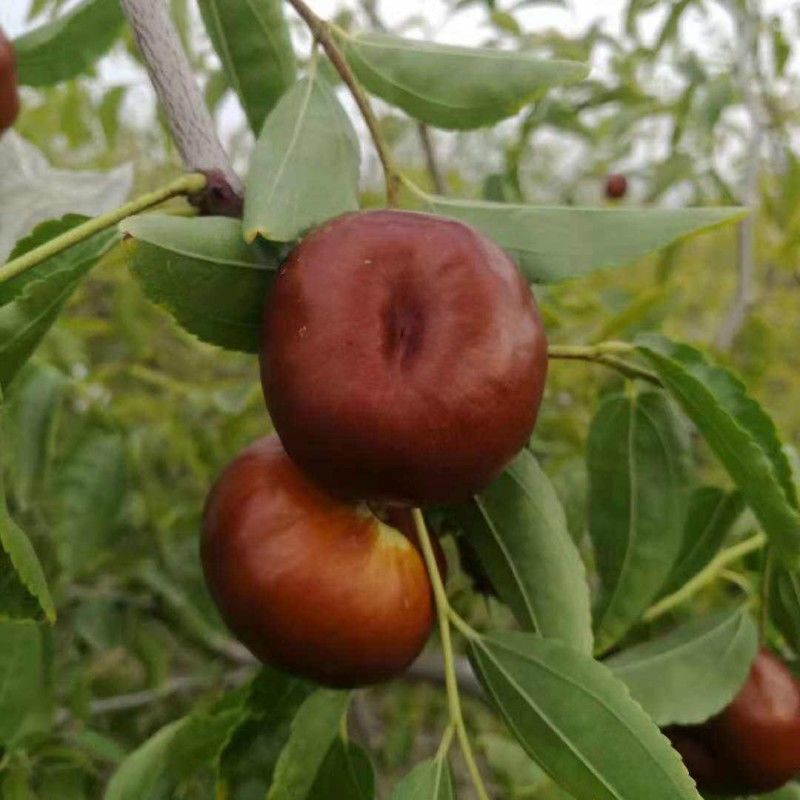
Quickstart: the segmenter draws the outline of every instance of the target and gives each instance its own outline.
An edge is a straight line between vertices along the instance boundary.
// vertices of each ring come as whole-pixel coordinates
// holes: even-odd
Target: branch
[[[368,128],[384,172],[386,186],[387,204],[391,207],[398,206],[398,192],[400,184],[400,176],[395,166],[390,152],[383,139],[377,119],[366,94],[357,80],[338,45],[334,39],[329,24],[315,14],[311,8],[302,0],[287,0],[307,25],[315,39],[319,42],[353,97]]]
[[[754,303],[755,231],[758,201],[760,155],[764,131],[762,121],[764,113],[755,89],[757,74],[756,61],[758,57],[758,24],[746,8],[734,9],[737,26],[738,51],[736,58],[740,88],[748,116],[751,132],[748,148],[742,198],[743,205],[749,208],[750,214],[737,224],[737,286],[733,301],[718,330],[716,338],[717,347],[724,351],[730,350],[736,337],[743,326]]]
[[[192,171],[202,171],[217,179],[207,200],[212,213],[221,213],[213,206],[227,190],[237,197],[242,193],[242,182],[234,171],[218,137],[212,120],[169,13],[167,0],[120,0],[124,12],[130,24],[153,85],[163,108],[173,137],[186,169]],[[225,183],[225,189],[218,188],[221,181]]]
[[[187,676],[173,678],[165,682],[161,687],[94,700],[88,706],[88,717],[131,710],[154,704],[177,694],[184,694],[213,687],[215,679]],[[235,687],[244,684],[253,674],[253,669],[243,668],[228,675],[223,682],[227,685]],[[63,725],[71,719],[72,715],[68,709],[62,708],[56,712],[55,721],[56,726]]]
[[[743,541],[720,552],[713,560],[682,587],[672,594],[665,597],[647,610],[643,616],[643,621],[650,622],[656,619],[690,599],[698,592],[712,582],[732,564],[749,554],[758,550],[765,546],[767,542],[766,536],[761,532]]]

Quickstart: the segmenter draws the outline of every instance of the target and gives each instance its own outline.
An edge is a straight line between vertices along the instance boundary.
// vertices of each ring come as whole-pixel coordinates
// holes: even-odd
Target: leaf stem
[[[368,128],[383,169],[386,187],[387,206],[397,207],[399,203],[398,192],[400,184],[400,176],[390,151],[382,135],[378,121],[367,96],[350,67],[332,32],[332,26],[320,17],[302,0],[287,0],[307,25],[313,35],[319,42],[328,56],[337,72],[351,93]]]
[[[445,672],[445,678],[451,724],[455,731],[469,773],[478,796],[480,800],[489,800],[489,796],[484,784],[474,756],[464,722],[462,713],[457,679],[454,664],[454,657],[450,627],[451,610],[439,571],[429,533],[420,509],[416,508],[412,511],[423,555],[432,584],[441,637]]]
[[[731,564],[747,555],[764,547],[767,542],[766,536],[761,532],[733,546],[727,548],[721,552],[702,570],[677,591],[661,600],[649,608],[643,616],[643,620],[649,622],[654,620],[691,598],[695,594],[714,580]]]
[[[440,761],[446,757],[450,749],[455,732],[455,727],[450,723],[445,730],[439,747],[435,756],[435,760]]]
[[[44,261],[135,214],[139,213],[176,196],[197,194],[205,188],[207,181],[205,175],[198,173],[189,173],[155,191],[142,195],[110,212],[93,218],[77,226],[12,260],[0,268],[0,284],[23,273]]]

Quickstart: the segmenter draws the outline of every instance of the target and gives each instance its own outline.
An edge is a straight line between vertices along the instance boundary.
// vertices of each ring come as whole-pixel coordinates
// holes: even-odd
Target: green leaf
[[[112,535],[126,493],[126,469],[123,442],[120,435],[94,429],[78,441],[61,466],[54,486],[55,525],[61,563],[66,572],[72,576],[83,575],[92,572],[105,560],[113,558]]]
[[[97,234],[42,262],[22,273],[0,283],[0,306],[5,305],[18,297],[27,285],[67,266],[86,261],[97,260],[108,248],[116,236],[112,230]],[[81,215],[71,214],[59,219],[48,220],[37,225],[29,235],[18,241],[8,259],[14,259],[85,222],[88,218]]]
[[[372,800],[375,796],[375,778],[373,766],[366,752],[357,745],[337,739],[332,746],[320,767],[309,793],[305,796],[306,800],[331,800],[331,798],[346,798],[346,800]],[[438,800],[434,796],[430,800]]]
[[[740,491],[727,492],[712,485],[695,489],[690,496],[688,509],[684,530],[682,552],[662,593],[665,595],[678,590],[707,565],[719,551],[725,539],[744,508],[744,504]]]
[[[341,38],[347,59],[357,77],[371,93],[407,112],[413,118],[442,128],[467,130],[491,125],[517,113],[522,107],[539,98],[551,87],[575,83],[584,79],[589,71],[586,65],[569,61],[544,60],[528,52],[454,46],[403,38],[380,33],[360,33]]]
[[[743,384],[725,369],[708,363],[699,351],[687,345],[672,342],[663,337],[651,334],[637,339],[637,350],[655,370],[668,390],[695,424],[742,493],[746,501],[783,558],[794,565],[800,563],[800,514],[797,509],[797,497],[788,460],[781,446],[774,423],[757,402],[748,395]]]
[[[446,759],[438,758],[419,762],[397,785],[392,792],[389,800],[455,800],[455,792],[451,769]]]
[[[266,247],[246,245],[242,240],[241,225],[237,220],[221,217],[187,218],[157,214],[148,214],[129,219],[120,226],[127,238],[123,245],[131,270],[150,299],[170,312],[181,326],[202,340],[225,348],[258,353],[264,301],[277,269],[277,260]]]
[[[498,734],[487,733],[480,736],[478,742],[493,773],[511,798],[529,798],[537,800],[574,800],[574,798],[558,786],[536,765],[517,741]]]
[[[690,447],[687,431],[663,392],[646,391],[632,397],[613,395],[602,403],[592,423],[587,450],[589,481],[589,531],[594,547],[597,567],[604,589],[596,620],[597,648],[607,650],[625,634],[657,596],[670,574],[681,551],[688,494]]]
[[[269,668],[263,668],[251,685],[247,702],[247,713],[233,732],[220,757],[218,776],[219,794],[231,800],[246,800],[252,797],[265,798],[271,784],[276,765],[290,736],[292,722],[299,708],[312,692],[314,687],[301,680]]]
[[[118,36],[124,19],[119,0],[84,0],[68,12],[18,38],[14,42],[18,73],[20,83],[32,86],[48,86],[74,77],[88,70],[112,45]]]
[[[179,782],[215,759],[242,715],[242,709],[235,707],[216,712],[196,712],[165,726],[138,748],[125,758],[111,778],[103,800],[167,800]]]
[[[340,723],[350,701],[350,693],[321,689],[312,694],[300,707],[292,722],[289,738],[276,764],[273,781],[266,800],[306,800],[320,770],[337,735]]]
[[[6,451],[14,499],[18,507],[26,509],[30,508],[41,489],[49,465],[55,429],[67,380],[63,373],[48,364],[34,364],[29,362],[22,370],[14,384],[7,403]]]
[[[508,605],[523,628],[536,631],[547,637],[556,638],[581,651],[590,653],[592,648],[591,612],[585,569],[568,530],[564,511],[549,480],[530,451],[524,450],[492,484],[469,504],[455,508],[456,514],[500,598]]]
[[[575,797],[598,800],[700,800],[682,763],[665,738],[627,691],[605,666],[557,641],[517,632],[497,632],[470,641],[470,658],[484,687],[515,736],[529,754],[556,783]]]
[[[2,622],[0,626],[0,744],[7,745],[14,739],[31,708],[35,705],[42,692],[43,678],[42,633],[36,624],[29,622]]]
[[[88,272],[116,241],[117,235],[115,231],[103,231],[81,244],[43,262],[28,273],[8,282],[9,286],[0,290],[0,385],[6,387],[32,354],[56,319],[67,300]],[[31,236],[18,246],[17,251],[27,250],[45,236],[49,239],[54,232],[75,224],[74,218],[67,218],[61,222],[45,223],[37,228]]]
[[[741,218],[744,212],[740,208],[620,209],[566,207],[543,207],[451,199],[427,195],[426,205],[433,212],[458,219],[474,226],[493,239],[514,256],[527,279],[534,283],[551,283],[587,275],[599,269],[624,266],[668,245]]]
[[[628,687],[633,697],[660,727],[672,724],[693,725],[703,722],[719,712],[730,703],[745,682],[758,649],[758,632],[746,606],[691,620],[664,636],[636,645],[609,658],[605,663]]]
[[[358,139],[347,114],[340,104],[333,90],[312,65],[308,77],[299,81],[283,95],[267,118],[252,154],[245,201],[244,218],[245,239],[250,243],[259,235],[268,240],[282,242],[294,240],[306,230],[344,212],[356,210],[359,206],[358,191],[360,151]]]
[[[199,4],[205,25],[215,49],[224,67],[228,81],[239,97],[252,130],[258,134],[268,113],[287,88],[296,80],[296,63],[289,31],[283,11],[283,0],[200,0]]]
[[[40,562],[32,545],[27,536],[11,517],[7,507],[2,468],[0,470],[0,620],[13,619],[38,619],[43,616],[50,622],[55,622],[56,614]],[[5,431],[0,429],[0,434],[4,439]]]

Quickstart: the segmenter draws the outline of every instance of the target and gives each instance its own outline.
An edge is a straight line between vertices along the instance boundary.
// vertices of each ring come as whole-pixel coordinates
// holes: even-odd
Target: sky
[[[448,6],[444,0],[378,0],[379,13],[391,29],[396,29],[397,25],[415,14],[424,19],[424,26],[411,29],[408,34],[454,44],[471,45],[481,43],[489,32],[485,19],[485,11],[478,7],[468,8],[454,15],[446,13]],[[616,33],[620,30],[628,0],[566,0],[563,5],[541,2],[516,13],[524,28],[530,30],[553,28],[570,35],[582,31],[598,19],[609,32]],[[153,124],[155,103],[151,87],[133,60],[120,52],[104,58],[99,65],[98,91],[105,86],[125,84],[132,87],[123,110],[128,120],[143,127]],[[720,9],[720,0],[708,0],[709,15],[704,16],[697,12],[688,13],[682,25],[682,39],[698,51],[707,63],[726,65],[730,54],[713,52],[721,38],[708,32],[730,33],[729,16]],[[24,32],[30,0],[0,0],[0,25],[12,38]],[[223,141],[228,146],[245,125],[242,112],[235,98],[229,97],[222,107],[218,120]],[[794,31],[800,26],[797,0],[761,0],[761,6],[767,13],[795,14]],[[341,0],[307,0],[320,16],[329,17],[346,3]],[[660,29],[664,14],[655,13],[643,16],[640,28],[646,40]],[[353,119],[364,141],[367,137],[360,117],[354,113]],[[602,62],[592,64],[594,77],[602,77],[604,69]],[[445,148],[452,139],[449,135],[436,132]],[[511,7],[515,0],[498,0],[498,8]],[[353,111],[350,98],[343,93],[342,100]],[[357,7],[357,0],[347,0],[348,7]],[[793,71],[796,75],[798,65],[796,56]],[[205,35],[198,25],[198,36]],[[240,170],[247,165],[236,163]],[[371,164],[370,173],[377,165]]]

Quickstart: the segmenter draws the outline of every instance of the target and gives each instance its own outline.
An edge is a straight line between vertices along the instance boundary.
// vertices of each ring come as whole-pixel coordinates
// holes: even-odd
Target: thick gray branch
[[[218,171],[223,174],[231,188],[238,194],[242,191],[241,181],[234,171],[216,133],[214,125],[168,10],[167,0],[119,0],[133,30],[137,43],[162,106],[185,167],[192,171]]]
[[[737,285],[733,301],[717,332],[716,343],[721,350],[729,350],[746,320],[755,299],[754,275],[755,271],[755,229],[758,210],[760,161],[764,130],[762,121],[765,113],[756,90],[758,71],[758,9],[756,5],[752,7],[734,8],[737,22],[737,38],[739,45],[736,59],[738,74],[738,81],[750,127],[750,135],[747,147],[745,172],[742,193],[742,203],[749,208],[749,215],[737,225]]]

